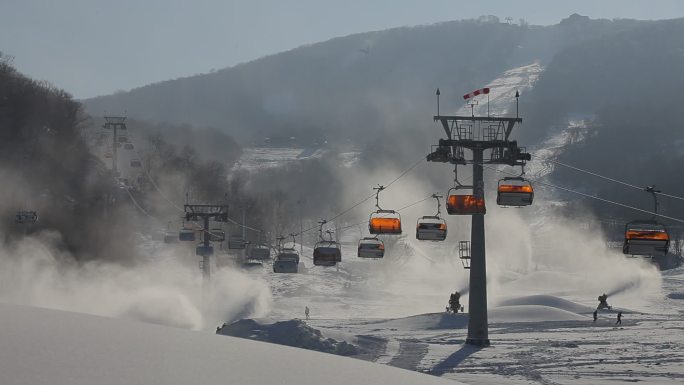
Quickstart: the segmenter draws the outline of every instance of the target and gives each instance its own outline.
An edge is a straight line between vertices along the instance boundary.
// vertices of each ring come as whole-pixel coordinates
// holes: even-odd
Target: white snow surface
[[[241,157],[234,168],[249,170],[257,170],[282,166],[295,161],[318,158],[322,157],[326,151],[321,148],[260,147],[259,147],[250,147],[244,149]]]
[[[135,322],[39,308],[0,304],[0,383],[11,385],[71,385],[78,384],[121,385],[251,384],[343,385],[356,384],[455,384],[444,379],[353,359],[266,343]]]
[[[625,258],[619,251],[608,249],[601,234],[589,231],[582,222],[554,216],[556,206],[561,205],[552,190],[538,188],[533,207],[517,210],[488,205],[486,220],[489,323],[490,348],[481,349],[464,344],[467,333],[468,314],[443,314],[449,293],[459,290],[467,312],[469,279],[458,258],[457,240],[469,238],[469,218],[448,216],[449,234],[446,242],[419,242],[407,231],[380,262],[356,259],[356,243],[362,227],[338,234],[342,242],[343,261],[336,267],[312,267],[312,248],[303,246],[301,274],[273,274],[269,263],[240,272],[228,267],[217,268],[213,273],[211,302],[202,307],[202,285],[191,250],[186,250],[180,267],[167,254],[182,247],[162,245],[147,268],[133,272],[91,266],[70,278],[49,267],[49,256],[28,258],[28,254],[38,254],[31,248],[19,249],[14,263],[0,265],[0,284],[4,284],[0,299],[197,329],[212,330],[219,322],[249,316],[264,324],[304,317],[304,306],[310,307],[312,319],[304,321],[324,337],[355,344],[362,352],[356,358],[475,384],[611,384],[629,382],[673,384],[684,381],[684,268],[661,273],[647,260]],[[38,363],[50,368],[45,377],[61,378],[80,368],[69,356],[85,360],[114,357],[121,362],[97,363],[88,376],[125,369],[140,372],[142,366],[173,373],[157,382],[146,376],[141,383],[211,383],[208,367],[226,383],[240,383],[241,377],[229,377],[231,369],[243,367],[268,383],[273,370],[298,371],[276,376],[279,383],[305,383],[304,369],[317,371],[326,366],[327,377],[313,377],[318,383],[397,382],[390,378],[373,381],[351,359],[319,354],[214,335],[124,321],[84,317],[70,324],[72,314],[2,305],[0,311],[0,371],[26,371],[36,362],[18,361],[35,355]],[[514,69],[492,82],[492,114],[505,114],[516,88],[531,87],[542,68],[535,64]],[[568,144],[585,136],[588,117],[582,117],[555,131],[533,153],[543,158],[556,156]],[[296,151],[264,154],[278,166],[297,158]],[[613,310],[599,310],[597,323],[591,319],[599,295],[606,292]],[[532,161],[528,173],[542,178],[552,171],[552,165]],[[401,212],[408,225],[428,207],[420,205]],[[104,383],[93,377],[69,383]],[[618,310],[624,313],[623,325],[615,325]],[[130,332],[138,337],[129,345],[125,334]],[[35,270],[42,274],[31,276],[19,274]],[[78,336],[82,331],[98,345]],[[240,357],[230,348],[249,352]],[[222,357],[237,360],[226,364]],[[329,371],[341,367],[345,372]]]
[[[490,88],[489,99],[489,111],[491,116],[508,116],[515,112],[515,93],[519,90],[521,96],[526,91],[532,88],[534,84],[543,70],[543,66],[538,62],[534,62],[529,64],[511,69],[506,71],[499,77],[484,86]],[[476,116],[487,116],[488,109],[487,104],[487,95],[475,97],[476,104],[473,111]],[[456,115],[471,115],[471,107],[466,104],[457,111]],[[473,99],[467,102],[472,103]]]

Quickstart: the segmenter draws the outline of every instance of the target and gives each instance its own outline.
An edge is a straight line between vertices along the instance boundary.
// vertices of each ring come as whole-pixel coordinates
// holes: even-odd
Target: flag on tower
[[[479,89],[467,94],[463,95],[463,99],[466,100],[473,97],[477,96],[481,94],[489,94],[490,90],[490,88],[486,87],[485,88]]]

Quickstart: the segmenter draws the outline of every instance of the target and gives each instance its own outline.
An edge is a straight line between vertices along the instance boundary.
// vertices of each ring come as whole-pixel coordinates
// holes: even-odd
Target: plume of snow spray
[[[183,263],[182,258],[192,258],[175,249],[165,249],[157,253],[150,261],[131,267],[96,261],[78,264],[67,254],[61,253],[52,246],[59,234],[45,232],[33,237],[28,237],[11,245],[0,248],[0,301],[73,311],[111,317],[119,317],[191,329],[211,329],[218,324],[246,316],[262,316],[268,311],[271,299],[269,289],[265,284],[237,271],[222,269],[214,275],[209,287],[204,292],[201,275],[194,264]]]

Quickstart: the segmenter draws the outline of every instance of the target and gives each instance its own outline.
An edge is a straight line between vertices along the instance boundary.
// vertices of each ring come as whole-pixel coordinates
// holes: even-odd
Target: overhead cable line
[[[325,219],[328,223],[342,216],[357,207],[376,196],[376,194],[374,193],[367,197],[352,206],[329,219]],[[421,155],[421,158],[409,167],[403,171],[395,178],[388,184],[384,188],[386,189],[393,184],[406,175],[423,161],[424,161],[425,157]],[[318,226],[313,226],[297,233],[293,233],[294,237],[317,229],[318,229]]]
[[[125,187],[124,191],[125,190],[137,209],[145,215],[150,218],[156,221],[159,221],[154,217],[147,212],[137,201],[133,196],[129,189]]]
[[[553,159],[539,157],[541,156],[532,155],[533,157],[543,161],[549,162],[581,172],[603,179],[629,187],[643,191],[644,187],[639,186],[623,181],[603,175],[587,170],[558,161]],[[656,194],[670,198],[681,200],[684,200],[684,197],[677,196],[660,192],[654,192]]]
[[[607,199],[580,192],[566,187],[556,185],[546,182],[544,182],[536,178],[527,178],[527,179],[539,184],[569,192],[586,197],[615,205],[649,214],[671,220],[684,223],[684,220],[677,218],[668,216],[639,208]],[[493,170],[497,172],[509,175],[518,175],[513,173],[508,172],[483,164],[483,167]]]

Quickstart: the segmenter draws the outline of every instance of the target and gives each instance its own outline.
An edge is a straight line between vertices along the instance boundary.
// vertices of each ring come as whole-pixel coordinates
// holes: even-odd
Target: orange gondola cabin
[[[461,215],[482,214],[486,213],[485,201],[484,198],[477,198],[471,194],[464,195],[450,194],[447,199],[447,213],[450,215]]]
[[[379,210],[372,214],[369,221],[369,232],[374,235],[381,234],[402,234],[401,219],[400,214],[393,210]]]
[[[655,221],[635,221],[627,224],[625,228],[625,238],[623,246],[623,253],[630,255],[645,255],[650,256],[660,254],[666,254],[669,248],[670,238],[665,226]]]
[[[530,182],[520,177],[513,178],[504,178],[498,182],[497,197],[497,204],[503,206],[514,206],[518,207],[531,205],[533,200],[534,194],[533,188]]]

